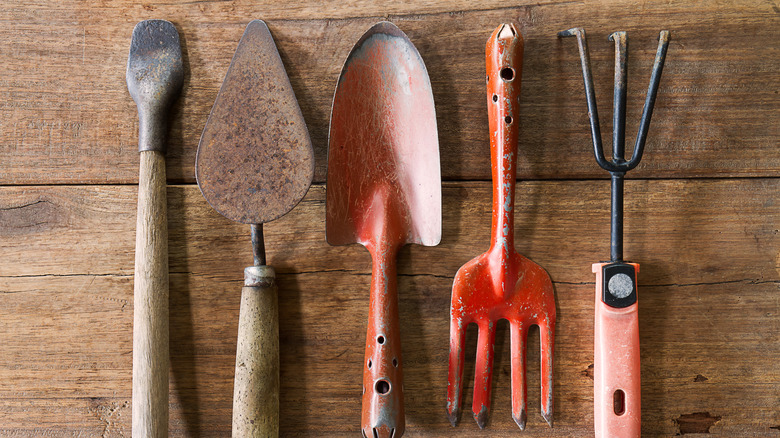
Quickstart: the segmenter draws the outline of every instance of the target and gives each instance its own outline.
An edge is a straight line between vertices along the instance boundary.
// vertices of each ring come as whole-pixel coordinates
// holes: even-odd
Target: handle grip
[[[486,45],[486,70],[488,115],[490,136],[493,200],[491,250],[501,250],[508,257],[514,254],[514,209],[519,128],[519,113],[522,65],[524,41],[519,31],[511,24],[503,24],[493,32]]]
[[[596,275],[594,377],[594,415],[595,437],[600,438],[638,438],[641,434],[641,397],[638,304],[636,298],[636,278],[640,265],[633,263],[597,263],[592,265],[593,271]]]
[[[142,151],[140,155],[140,167],[138,199],[134,285],[133,349],[132,416],[132,433],[134,437],[167,438],[168,422],[169,324],[168,319],[168,301],[169,293],[165,158],[160,151]]]
[[[365,437],[386,438],[401,438],[405,429],[405,417],[403,401],[403,382],[397,288],[396,267],[396,251],[392,248],[369,248],[372,254],[372,272],[369,316],[366,341],[363,381],[362,414],[362,430]]]
[[[269,266],[255,266],[245,269],[246,283],[242,290],[238,334],[233,402],[233,413],[232,436],[236,438],[279,437],[279,345],[278,296],[274,269]]]

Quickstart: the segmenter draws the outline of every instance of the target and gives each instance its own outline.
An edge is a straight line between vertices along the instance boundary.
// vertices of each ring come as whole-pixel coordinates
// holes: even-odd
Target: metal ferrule
[[[264,266],[252,266],[245,268],[244,272],[245,278],[244,285],[251,287],[262,287],[271,285],[275,280],[275,272],[272,266],[262,265]]]

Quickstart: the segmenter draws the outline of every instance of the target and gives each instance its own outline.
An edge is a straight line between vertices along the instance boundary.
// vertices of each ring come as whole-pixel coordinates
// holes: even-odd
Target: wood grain
[[[574,26],[587,27],[605,140],[609,138],[613,48],[605,37],[615,29],[630,31],[628,138],[634,137],[660,29],[671,30],[671,42],[644,160],[633,175],[641,178],[729,176],[778,177],[780,160],[777,155],[780,55],[774,31],[780,24],[780,15],[772,2],[645,2],[640,5],[609,0],[521,2],[515,7],[493,0],[476,4],[465,0],[375,3],[362,0],[347,2],[305,0],[291,4],[267,1],[137,3],[120,0],[86,3],[71,0],[20,5],[7,0],[0,2],[0,60],[0,157],[0,184],[135,183],[137,117],[123,79],[132,25],[145,18],[167,18],[175,23],[181,36],[187,74],[182,97],[172,111],[168,172],[171,183],[194,183],[194,160],[198,139],[243,29],[251,18],[265,18],[274,35],[311,133],[315,150],[316,182],[325,180],[328,120],[336,78],[353,43],[377,20],[390,19],[409,35],[429,67],[438,116],[444,180],[490,180],[484,81],[484,41],[499,22],[515,20],[524,35],[526,48],[520,114],[520,177],[538,179],[591,178],[604,176],[590,156],[586,106],[575,42],[556,38],[557,31]]]
[[[780,397],[780,309],[777,297],[780,282],[779,185],[775,179],[627,180],[626,257],[643,265],[639,278],[644,436],[671,436],[678,433],[678,420],[703,411],[721,418],[709,428],[713,436],[771,436],[780,419],[776,406]],[[34,187],[0,187],[0,221],[0,252],[6,256],[0,267],[0,318],[7,330],[0,347],[0,436],[130,436],[133,229],[136,194],[134,186]],[[371,267],[369,254],[360,246],[330,247],[324,241],[324,187],[316,184],[301,204],[288,215],[264,227],[270,264],[278,271],[281,360],[280,436],[359,436],[362,362]],[[207,205],[194,185],[168,187],[171,306],[170,436],[227,436],[231,428],[231,408],[242,270],[252,262],[249,227],[226,221]],[[554,380],[555,428],[548,429],[539,412],[539,331],[532,331],[528,345],[529,421],[524,436],[592,437],[592,381],[587,369],[592,364],[594,279],[589,264],[608,257],[608,181],[539,181],[518,183],[516,226],[518,251],[545,267],[555,282],[558,318]],[[449,303],[452,278],[458,267],[488,247],[490,232],[490,183],[446,183],[443,188],[444,236],[439,247],[408,246],[401,250],[398,267],[408,436],[476,436],[478,426],[466,415],[457,429],[448,424],[445,409]],[[500,437],[519,434],[511,418],[509,382],[509,340],[505,323],[498,328],[492,411],[486,435]],[[466,375],[474,373],[475,331],[469,331]],[[467,405],[473,392],[468,384],[465,391]]]
[[[168,314],[169,292],[167,200],[165,158],[160,151],[144,151],[140,154],[140,162],[136,230],[133,306],[133,351],[132,428],[134,437],[167,438],[168,409],[169,331]]]

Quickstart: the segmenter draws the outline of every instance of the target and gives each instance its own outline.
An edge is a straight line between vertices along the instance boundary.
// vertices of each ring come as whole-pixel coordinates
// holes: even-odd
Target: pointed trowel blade
[[[260,224],[274,220],[291,210],[305,195],[312,181],[314,169],[313,151],[308,131],[285,69],[269,30],[264,21],[254,20],[247,27],[239,43],[200,140],[196,162],[196,177],[203,196],[219,212],[226,217],[239,223]]]

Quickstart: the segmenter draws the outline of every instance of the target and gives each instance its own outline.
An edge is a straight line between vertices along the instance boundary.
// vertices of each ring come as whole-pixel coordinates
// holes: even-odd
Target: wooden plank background
[[[436,102],[443,176],[443,240],[437,248],[405,247],[398,258],[408,436],[512,436],[520,434],[509,413],[509,337],[498,331],[492,414],[486,431],[480,432],[466,411],[458,428],[450,427],[445,412],[449,295],[455,270],[489,246],[491,194],[484,82],[484,42],[501,21],[515,20],[525,36],[517,216],[518,251],[545,267],[555,282],[558,311],[555,364],[555,427],[549,430],[539,413],[538,331],[529,341],[529,424],[522,436],[592,437],[593,276],[589,265],[608,255],[608,181],[593,159],[575,42],[555,38],[556,31],[579,25],[587,28],[605,139],[610,131],[612,49],[605,36],[615,30],[628,30],[630,40],[628,138],[634,137],[659,30],[670,29],[672,38],[644,159],[626,183],[626,257],[641,264],[639,280],[644,436],[780,437],[780,148],[780,50],[775,33],[780,21],[777,2],[617,2],[608,0],[523,2],[308,0],[291,3],[266,1],[132,2],[128,0],[0,2],[0,380],[0,437],[130,437],[133,258],[137,171],[137,114],[123,81],[132,25],[145,18],[173,20],[182,36],[187,73],[183,96],[174,110],[168,159],[171,292],[171,437],[228,437],[241,272],[251,261],[248,227],[232,224],[209,208],[194,184],[194,158],[200,133],[243,29],[250,19],[266,19],[282,54],[315,144],[316,184],[295,211],[266,227],[269,258],[279,273],[282,371],[282,436],[359,436],[361,377],[371,258],[360,246],[329,247],[324,240],[324,187],[329,109],[338,72],[353,43],[375,20],[390,19],[409,35],[427,63]],[[471,388],[466,388],[464,405],[470,406]],[[472,353],[465,372],[474,373]],[[477,336],[468,334],[471,352]]]

